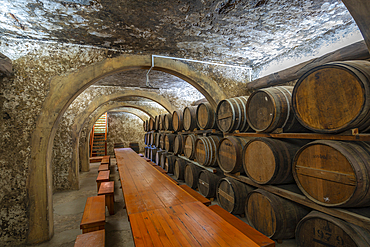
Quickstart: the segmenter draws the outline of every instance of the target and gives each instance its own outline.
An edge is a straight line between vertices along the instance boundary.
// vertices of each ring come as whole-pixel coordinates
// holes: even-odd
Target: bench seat
[[[104,230],[100,230],[87,233],[78,235],[75,242],[74,247],[104,247],[105,245],[105,230],[103,229]]]
[[[106,196],[103,195],[99,196],[88,197],[86,202],[82,219],[80,225],[80,230],[81,228],[83,233],[86,233],[94,231],[101,230],[105,229],[105,197]]]
[[[107,182],[102,182],[99,189],[98,194],[99,195],[105,195],[105,204],[107,207],[110,215],[113,215],[114,213],[114,181],[111,181]]]
[[[211,201],[191,188],[185,184],[181,185],[178,186],[180,187],[192,196],[203,204],[207,206],[209,206],[211,203]]]
[[[103,156],[94,156],[96,157],[91,157],[89,158],[90,162],[90,163],[94,163],[101,162],[103,158]]]
[[[109,182],[110,171],[108,170],[106,171],[100,171],[98,174],[98,176],[96,180],[97,184],[97,191],[99,191],[100,186],[102,182]]]
[[[98,172],[102,171],[106,171],[109,170],[108,164],[101,164],[98,169]]]

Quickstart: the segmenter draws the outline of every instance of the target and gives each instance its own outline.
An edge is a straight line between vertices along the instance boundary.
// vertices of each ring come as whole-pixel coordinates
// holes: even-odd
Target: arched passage
[[[140,114],[135,111],[133,111],[135,110],[129,107],[124,107],[126,106],[121,108],[120,106],[117,110],[113,109],[108,110],[110,111],[115,110],[112,112],[123,112],[135,115],[143,121],[143,122],[149,119],[150,117],[150,116],[143,112],[143,114]]]

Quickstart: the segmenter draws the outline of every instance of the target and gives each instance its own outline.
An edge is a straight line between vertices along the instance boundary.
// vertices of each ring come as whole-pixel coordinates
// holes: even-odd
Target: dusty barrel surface
[[[185,145],[185,139],[186,135],[179,134],[177,135],[176,136],[174,140],[173,147],[173,152],[176,154],[183,154]]]
[[[196,106],[188,106],[190,107],[185,107],[185,108],[183,112],[183,126],[184,130],[188,131],[192,131],[197,128],[196,112],[197,108]]]
[[[218,136],[210,136],[208,137],[200,137],[196,140],[196,144],[195,157],[198,163],[204,166],[209,166],[214,167],[218,166],[217,159],[217,147],[219,143],[222,138]]]
[[[165,170],[169,173],[173,174],[174,170],[174,165],[176,158],[176,156],[172,155],[167,155],[166,158],[164,166],[164,170]]]
[[[220,206],[227,211],[232,214],[243,214],[246,200],[247,194],[253,190],[254,188],[248,185],[242,183],[231,178],[222,178],[219,182],[217,186],[216,197],[217,195],[217,200]]]
[[[164,149],[170,152],[173,152],[174,142],[174,140],[177,135],[175,134],[165,134],[164,140],[165,139]]]
[[[216,115],[214,110],[211,105],[207,102],[203,103],[202,103],[197,106],[196,114],[197,126],[201,129],[212,129],[217,128],[216,119]]]
[[[370,206],[370,167],[369,163],[370,157],[370,146],[364,142],[348,142],[325,140],[318,140],[309,143],[301,148],[296,154],[293,165],[293,172],[294,178],[298,186],[305,195],[314,202],[324,206],[357,207]]]
[[[181,158],[177,157],[175,160],[174,165],[174,177],[178,180],[184,180],[185,168],[187,161]]]
[[[190,159],[194,159],[195,157],[195,152],[196,148],[195,146],[197,138],[196,135],[192,134],[188,135],[187,135],[185,139],[184,153],[186,157]]]
[[[261,89],[251,94],[248,100],[247,107],[247,121],[252,129],[258,132],[271,132],[279,128],[283,130],[283,132],[298,132],[307,131],[298,121],[295,116],[292,105],[292,95],[293,87],[289,86],[281,86],[264,89]]]
[[[368,131],[370,124],[370,62],[366,61],[346,61],[342,62],[334,62],[319,66],[312,69],[300,78],[294,88],[292,101],[294,111],[298,119],[303,126],[313,131],[321,133],[339,133],[353,128],[357,128],[363,132]]]
[[[184,175],[184,179],[186,184],[193,189],[195,189],[198,187],[198,183],[199,173],[200,173],[202,169],[199,167],[189,162],[188,162],[185,168]]]
[[[298,247],[304,247],[308,246],[312,247],[331,246],[343,246],[366,247],[370,246],[370,231],[352,224],[331,216],[315,211],[313,211],[302,219],[297,226],[295,235],[297,244]]]
[[[223,100],[219,102],[216,111],[216,123],[219,129],[223,132],[232,132],[236,130],[243,132],[248,131],[249,127],[247,120],[247,110],[246,105],[248,100],[248,96],[242,96]]]
[[[218,182],[225,176],[221,175],[217,175],[210,172],[206,170],[202,170],[199,175],[198,184],[198,186],[200,193],[204,196],[208,198],[212,198],[216,197],[216,193],[217,187]]]
[[[165,114],[164,117],[164,129],[168,131],[172,131],[173,129],[172,118],[172,114]]]
[[[242,153],[243,147],[253,138],[245,138],[230,136],[228,136],[222,139],[221,139],[217,149],[217,158],[219,166],[224,172],[229,173],[235,173],[239,172],[244,173],[242,158]]]
[[[306,143],[299,140],[265,138],[255,138],[246,144],[243,149],[243,164],[244,170],[248,177],[258,184],[280,184],[293,183],[294,181],[292,170],[292,165],[296,152]]]
[[[294,238],[296,226],[301,219],[309,213],[308,209],[302,206],[268,192],[261,189],[257,189],[249,193],[246,199],[245,208],[245,212],[248,223],[263,234],[273,239],[285,239]]]
[[[179,110],[175,111],[174,111],[172,115],[172,123],[174,131],[182,131],[184,129],[183,126],[183,112]]]

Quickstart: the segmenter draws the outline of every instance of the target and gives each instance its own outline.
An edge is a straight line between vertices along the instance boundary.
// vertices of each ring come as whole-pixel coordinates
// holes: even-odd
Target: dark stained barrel
[[[147,142],[148,138],[148,133],[145,133],[144,136],[144,144],[148,145],[148,140]]]
[[[165,134],[165,138],[164,136],[165,142],[164,140],[165,144],[165,150],[167,150],[169,152],[173,152],[174,142],[174,140],[177,135],[175,134]]]
[[[159,147],[162,149],[165,149],[165,134],[164,133],[160,133],[160,135],[159,139],[160,143]]]
[[[170,131],[174,130],[173,129],[172,118],[172,114],[165,114],[164,119],[164,126],[165,130]]]
[[[217,157],[218,163],[220,167],[224,172],[229,173],[238,173],[236,172],[244,173],[242,158],[242,153],[243,147],[253,138],[245,138],[230,136],[228,136],[220,140],[217,151]]]
[[[129,147],[137,153],[141,152],[140,151],[139,143],[135,142],[130,142],[129,145]]]
[[[160,115],[156,115],[158,116],[155,116],[154,123],[154,128],[155,130],[159,130]]]
[[[250,128],[258,132],[272,132],[280,128],[284,132],[309,132],[297,120],[293,111],[292,104],[292,95],[293,87],[289,86],[279,86],[265,89],[261,89],[254,92],[249,97],[247,105],[247,118]]]
[[[315,67],[306,73],[299,79],[294,88],[292,96],[293,109],[296,114],[297,118],[303,126],[313,131],[321,133],[339,133],[353,128],[357,128],[362,132],[368,132],[370,125],[370,62],[366,61],[345,61],[330,63]]]
[[[147,158],[149,158],[149,147],[147,146],[145,147],[144,148],[144,156]]]
[[[154,144],[156,147],[160,147],[160,139],[162,138],[162,134],[161,133],[157,133],[155,137]]]
[[[248,98],[247,96],[240,96],[242,97],[237,97],[223,100],[219,102],[216,111],[216,123],[219,129],[223,132],[232,132],[239,129],[240,132],[244,132],[248,131],[249,127],[247,120],[247,111],[246,106]]]
[[[187,161],[179,157],[178,156],[175,160],[174,165],[174,175],[175,179],[180,180],[184,180],[185,169],[187,162]]]
[[[285,184],[294,182],[293,174],[291,169],[294,157],[297,151],[306,143],[299,140],[287,139],[262,138],[255,138],[246,144],[243,149],[243,168],[248,177],[258,184]]]
[[[257,230],[268,237],[274,239],[279,239],[277,240],[294,238],[296,226],[301,219],[309,213],[308,209],[300,205],[261,189],[257,189],[249,193],[246,199],[245,206],[245,214],[249,224]]]
[[[212,106],[207,102],[203,103],[202,103],[197,106],[196,114],[197,126],[201,129],[212,129],[217,128],[216,119],[216,115],[214,110]]]
[[[209,166],[214,167],[218,166],[217,159],[217,147],[219,143],[222,138],[218,136],[209,136],[207,137],[201,137],[196,140],[196,146],[195,157],[198,163],[204,166]]]
[[[302,147],[296,154],[293,165],[293,176],[298,186],[307,197],[316,203],[324,206],[337,207],[361,207],[370,206],[370,145],[364,142],[349,142],[325,140],[316,140]]]
[[[220,180],[217,186],[216,194],[218,203],[221,207],[227,211],[232,214],[243,214],[245,205],[246,198],[248,193],[254,189],[254,188],[248,185],[242,183],[231,178],[226,177]]]
[[[176,158],[176,156],[172,155],[167,155],[165,159],[164,170],[171,174],[175,173],[174,172],[174,165]]]
[[[193,189],[196,189],[198,186],[198,182],[199,174],[202,170],[200,167],[188,162],[185,168],[184,179],[186,184]]]
[[[343,246],[366,247],[370,246],[370,231],[355,225],[317,211],[312,211],[298,223],[295,233],[296,242],[298,247],[304,247],[308,246],[312,247],[333,246]]]
[[[186,135],[179,134],[177,135],[176,136],[174,140],[173,146],[173,150],[174,154],[183,154],[185,145],[185,139]]]
[[[202,170],[199,175],[198,184],[199,192],[204,196],[207,198],[215,198],[216,196],[217,185],[220,180],[225,176],[221,175],[217,175],[210,172],[206,170]]]
[[[196,112],[197,108],[196,106],[188,106],[190,107],[186,107],[183,112],[183,122],[184,130],[188,131],[192,131],[197,128]]]
[[[148,145],[153,145],[152,141],[153,141],[152,137],[153,139],[152,135],[153,137],[153,132],[148,132],[148,137],[147,135],[148,139]]]
[[[184,129],[183,126],[183,112],[179,110],[177,110],[173,112],[172,117],[172,123],[174,131],[182,131]]]
[[[194,159],[195,157],[195,152],[196,148],[195,146],[197,138],[196,135],[192,134],[186,136],[185,141],[184,153],[186,157],[190,159]]]

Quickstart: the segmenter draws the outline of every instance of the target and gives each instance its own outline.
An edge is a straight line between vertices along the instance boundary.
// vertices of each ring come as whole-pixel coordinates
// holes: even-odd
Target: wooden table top
[[[136,247],[147,246],[203,246],[233,246],[231,247],[242,246],[255,247],[259,246],[253,241],[200,202],[192,202],[154,210],[129,215],[132,232]]]
[[[128,215],[158,209],[170,207],[176,205],[197,201],[197,200],[175,184],[175,183],[165,176],[142,158],[130,148],[117,148],[115,150],[116,158],[120,176],[124,198]]]

